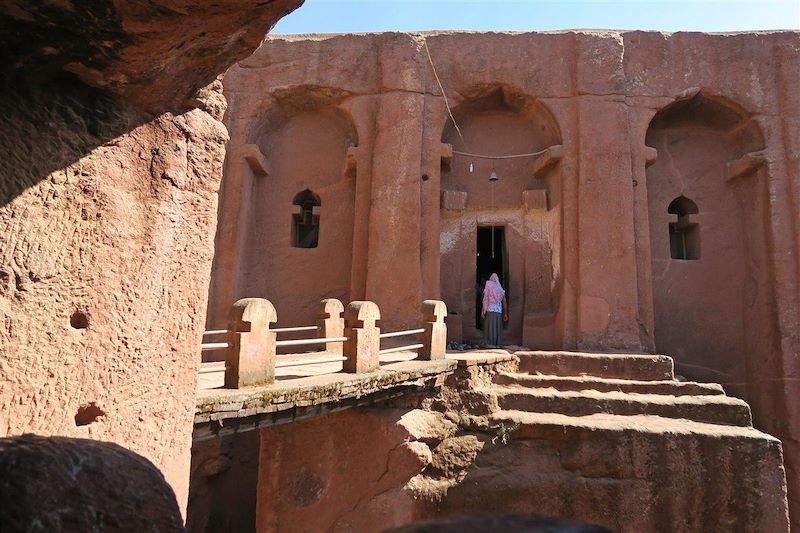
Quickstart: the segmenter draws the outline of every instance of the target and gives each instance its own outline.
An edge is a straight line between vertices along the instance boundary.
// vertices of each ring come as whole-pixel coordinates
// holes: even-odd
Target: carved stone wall
[[[398,328],[414,322],[420,299],[444,297],[449,309],[463,314],[447,322],[467,336],[475,278],[469,241],[479,225],[504,224],[509,238],[510,293],[514,324],[510,338],[533,348],[674,352],[680,371],[693,379],[718,379],[753,405],[757,427],[781,438],[785,447],[790,500],[797,522],[800,470],[798,391],[800,340],[800,273],[797,260],[800,212],[797,126],[800,122],[800,103],[793,89],[800,81],[797,57],[800,37],[795,31],[716,35],[645,32],[578,31],[546,34],[400,34],[276,37],[228,72],[225,78],[232,148],[248,143],[247,130],[272,107],[274,94],[302,87],[321,87],[341,97],[339,105],[351,114],[360,145],[352,153],[355,166],[355,224],[350,280],[351,298],[374,300]],[[535,151],[557,141],[561,147],[528,168],[523,164],[495,170],[508,176],[516,199],[521,180],[532,180],[512,206],[503,189],[490,216],[471,216],[465,230],[461,213],[469,213],[477,185],[453,186],[453,178],[469,164],[452,150],[499,155],[503,148]],[[697,202],[703,252],[698,262],[670,258],[666,231],[675,216],[666,212],[671,201],[682,194]],[[428,57],[428,51],[467,141],[481,145],[468,148],[453,129]],[[664,269],[690,268],[699,264],[702,274],[664,283]],[[736,119],[733,123],[703,105],[703,101],[724,102]],[[514,127],[516,115],[539,129],[503,140]],[[293,281],[293,273],[277,267],[266,274]],[[490,163],[482,162],[474,178],[484,183]],[[689,118],[670,113],[689,100]],[[670,188],[676,175],[688,186]],[[534,120],[542,108],[552,119]],[[471,114],[484,121],[470,128]],[[241,163],[229,156],[227,169]],[[226,262],[242,255],[228,252]],[[311,299],[298,292],[298,302]]]

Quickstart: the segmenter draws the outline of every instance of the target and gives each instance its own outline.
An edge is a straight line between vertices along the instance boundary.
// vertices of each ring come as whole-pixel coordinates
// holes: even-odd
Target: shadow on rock
[[[162,474],[150,461],[116,444],[83,439],[25,435],[0,440],[0,532],[85,532],[104,531],[127,532],[184,532],[181,516],[174,493]]]

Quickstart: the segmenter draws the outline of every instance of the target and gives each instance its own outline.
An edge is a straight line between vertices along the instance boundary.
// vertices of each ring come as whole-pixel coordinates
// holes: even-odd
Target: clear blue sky
[[[599,29],[633,29],[675,31],[681,30],[714,32],[775,29],[800,29],[800,0],[629,0],[615,1],[593,0],[499,0],[491,1],[463,0],[306,0],[302,7],[282,19],[274,29],[272,34],[445,30],[491,30],[534,31],[584,28]]]

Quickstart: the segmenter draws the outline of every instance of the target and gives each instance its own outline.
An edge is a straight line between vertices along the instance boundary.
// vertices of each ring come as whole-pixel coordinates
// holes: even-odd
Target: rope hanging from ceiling
[[[427,43],[427,38],[422,36],[424,45],[434,76],[442,94],[448,114],[462,142],[466,142],[453,114],[447,96],[437,72],[429,49]],[[483,159],[490,159],[494,160],[518,158],[538,156],[546,152],[548,148],[535,152],[529,153],[505,155],[497,156],[478,154],[453,150],[453,155],[458,155]]]

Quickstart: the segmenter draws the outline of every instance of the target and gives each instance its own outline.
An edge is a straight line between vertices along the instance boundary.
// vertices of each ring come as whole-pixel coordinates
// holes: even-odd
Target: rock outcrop
[[[522,372],[500,372],[490,378],[470,379],[459,403],[450,398],[443,405],[450,417],[477,431],[476,442],[483,442],[473,459],[458,477],[428,470],[415,483],[429,499],[437,501],[436,512],[447,515],[473,512],[515,511],[565,517],[600,524],[620,532],[657,531],[685,532],[704,531],[789,531],[785,479],[780,441],[752,428],[749,405],[726,395],[718,385],[676,381],[672,371],[672,360],[665,356],[594,354],[559,352],[517,352]],[[434,462],[451,463],[465,456],[460,449],[433,449]]]
[[[87,85],[104,89],[156,114],[177,106],[185,106],[198,90],[208,85],[233,63],[246,57],[261,44],[266,34],[279,19],[301,5],[304,0],[270,0],[263,2],[232,0],[211,3],[199,1],[171,0],[116,2],[110,0],[75,2],[74,1],[35,3],[23,1],[6,2],[0,8],[0,77],[15,81],[33,79],[40,83],[48,83],[54,73],[65,72],[74,74]]]
[[[565,518],[602,526],[618,532],[789,531],[785,479],[780,441],[751,427],[749,407],[743,401],[726,396],[719,385],[676,381],[671,358],[665,356],[588,354],[560,352],[518,352],[519,364],[461,366],[435,398],[406,396],[389,408],[363,408],[261,430],[256,531],[338,530],[373,532],[419,520],[474,514],[513,512]]]
[[[186,504],[195,384],[216,223],[216,199],[228,135],[221,121],[226,105],[216,78],[233,62],[251,53],[279,17],[300,5],[302,0],[280,0],[256,3],[231,0],[226,2],[5,2],[0,13],[0,244],[0,437],[31,433],[109,440],[147,457],[165,474],[183,508]]]
[[[432,462],[432,449],[454,434],[457,427],[439,413],[418,409],[357,409],[288,425],[277,426],[261,431],[261,442],[256,531],[306,532],[311,531],[378,531],[385,527],[402,524],[417,514],[412,494],[405,486],[407,481],[422,473]]]
[[[3,193],[13,194],[0,208],[0,309],[0,352],[4,353],[0,368],[0,436],[30,433],[110,440],[147,457],[162,470],[185,506],[196,377],[216,216],[216,193],[219,183],[227,133],[222,123],[201,108],[179,115],[167,113],[115,136],[37,181],[23,169],[2,181]],[[31,107],[24,117],[3,130],[3,140],[13,139],[20,150],[9,153],[9,159],[36,159],[46,166],[50,151],[69,150],[68,141],[61,145],[61,136],[80,128],[93,139],[92,128],[110,126],[104,122],[69,122],[67,116],[51,116],[52,107]],[[133,112],[120,101],[106,96],[98,105],[120,104],[107,109],[121,122]],[[50,135],[35,131],[41,123],[51,123]],[[15,132],[34,134],[37,142],[15,136]],[[53,100],[69,106],[60,93]],[[65,107],[70,115],[83,108]]]

